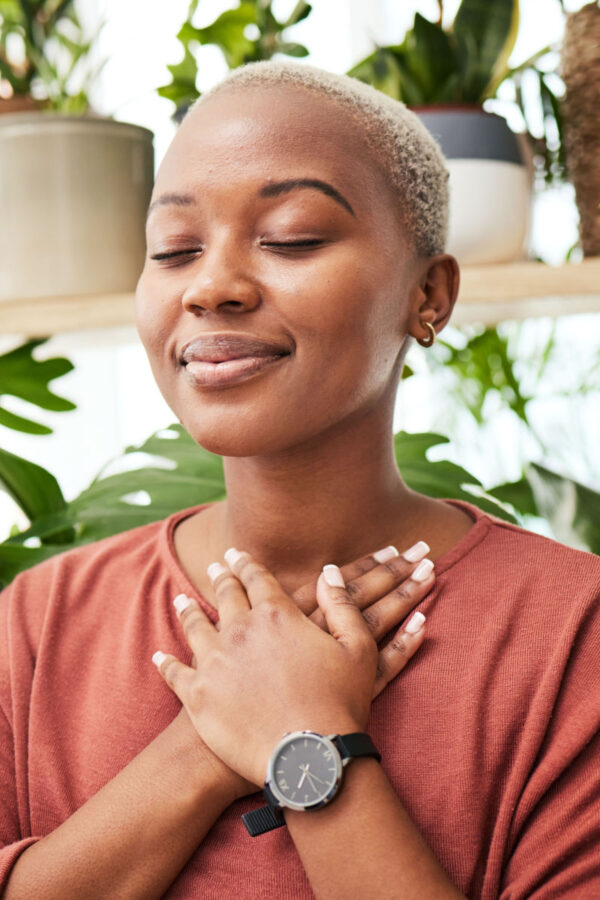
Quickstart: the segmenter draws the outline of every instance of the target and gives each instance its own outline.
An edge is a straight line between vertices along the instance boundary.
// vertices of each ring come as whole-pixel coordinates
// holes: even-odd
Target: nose
[[[261,298],[259,286],[252,277],[250,262],[238,243],[230,237],[205,246],[200,256],[190,267],[190,279],[182,295],[182,305],[186,310],[198,315],[214,312],[247,312],[257,307]]]

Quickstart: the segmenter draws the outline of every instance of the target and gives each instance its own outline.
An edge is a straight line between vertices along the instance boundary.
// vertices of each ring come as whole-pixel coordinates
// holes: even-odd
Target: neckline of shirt
[[[159,552],[175,577],[180,591],[194,597],[213,620],[216,615],[216,610],[197,589],[190,580],[183,568],[177,554],[174,541],[174,529],[180,522],[206,508],[210,504],[202,504],[175,513],[163,520],[159,536]],[[471,517],[474,523],[471,529],[448,551],[436,560],[435,569],[437,577],[445,572],[462,560],[484,540],[496,519],[472,504],[462,500],[452,499],[444,499],[445,502],[461,509]]]

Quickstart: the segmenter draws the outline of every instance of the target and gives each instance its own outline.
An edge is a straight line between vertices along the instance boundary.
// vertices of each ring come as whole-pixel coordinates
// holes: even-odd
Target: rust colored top
[[[369,729],[396,792],[459,889],[472,898],[512,900],[600,897],[600,558],[574,550],[491,517],[469,505],[456,502],[476,520],[470,532],[436,563],[437,583],[420,606],[429,619],[426,643],[407,668],[373,703]],[[174,553],[173,527],[198,508],[55,557],[18,576],[0,600],[0,892],[18,855],[36,839],[51,832],[142,750],[178,714],[179,701],[155,671],[150,657],[157,648],[191,660],[171,600],[181,591],[196,597],[214,621],[216,613],[189,582]],[[251,840],[239,815],[262,804],[259,795],[239,801],[222,815],[165,896],[185,900],[288,898],[304,900],[313,896],[292,841],[284,828]]]

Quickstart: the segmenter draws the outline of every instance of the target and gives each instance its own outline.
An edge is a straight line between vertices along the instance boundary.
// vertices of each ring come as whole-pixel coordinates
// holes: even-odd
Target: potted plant
[[[144,257],[144,219],[153,181],[152,133],[146,129],[94,115],[89,106],[88,88],[97,74],[91,63],[96,34],[88,38],[78,16],[74,0],[0,0],[0,191],[4,222],[11,222],[0,241],[0,300],[52,296],[131,292],[134,288]]]
[[[440,16],[436,23],[417,13],[413,25],[400,44],[381,47],[354,67],[349,74],[371,84],[413,108],[439,141],[448,160],[451,198],[449,249],[464,263],[500,263],[520,258],[524,252],[528,230],[532,174],[531,155],[525,142],[512,132],[503,117],[483,111],[483,102],[494,96],[500,83],[509,75],[508,60],[516,39],[519,20],[519,0],[462,0],[451,27],[443,25],[443,1],[439,0]]]

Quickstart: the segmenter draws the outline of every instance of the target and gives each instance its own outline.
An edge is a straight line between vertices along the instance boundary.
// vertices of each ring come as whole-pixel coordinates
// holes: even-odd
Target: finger
[[[424,541],[420,541],[400,555],[389,558],[368,572],[355,579],[348,587],[348,591],[359,607],[364,608],[388,593],[402,581],[409,577],[430,550],[429,546]]]
[[[395,588],[390,593],[363,610],[363,617],[377,643],[394,628],[398,626],[426,595],[431,589],[435,581],[434,564],[430,559],[424,559],[416,568],[409,577]]]
[[[403,582],[417,570],[419,564],[430,548],[425,541],[419,541],[401,555],[391,546],[372,555],[377,564],[368,571],[347,584],[348,593],[352,596],[359,608],[363,610],[390,593],[397,586]],[[319,627],[325,628],[324,620],[318,610],[310,617]]]
[[[297,609],[290,598],[285,592],[277,580],[267,568],[252,558],[250,554],[231,548],[225,554],[226,560],[244,588],[251,607],[255,608],[265,604],[275,603],[279,606],[288,605],[295,610]]]
[[[194,670],[180,662],[175,656],[161,652],[163,651],[156,651],[152,657],[152,661],[167,684],[184,705],[193,678]]]
[[[358,607],[346,589],[340,569],[334,565],[326,565],[317,583],[317,599],[319,606],[325,617],[327,629],[335,639],[348,646],[354,645],[358,639],[372,641],[368,628]]]
[[[413,615],[407,624],[397,632],[391,640],[379,653],[376,678],[373,693],[373,699],[400,673],[415,654],[425,639],[425,617],[422,613],[417,611]]]
[[[182,625],[186,640],[196,658],[202,657],[213,643],[216,635],[215,627],[195,600],[184,594],[178,594],[173,601],[177,615]]]
[[[208,566],[207,573],[212,582],[215,593],[217,607],[219,614],[220,627],[224,628],[241,615],[249,610],[250,604],[244,588],[234,573],[219,562],[215,562]]]
[[[399,555],[398,550],[391,545],[340,567],[343,579],[346,585],[352,583],[355,579],[381,564]],[[303,585],[292,594],[293,600],[300,609],[321,627],[325,627],[324,617],[319,609],[315,609],[316,599],[316,580]]]

